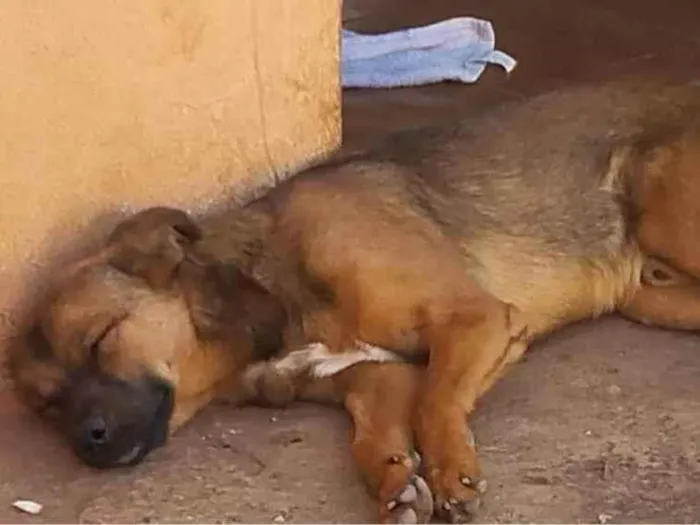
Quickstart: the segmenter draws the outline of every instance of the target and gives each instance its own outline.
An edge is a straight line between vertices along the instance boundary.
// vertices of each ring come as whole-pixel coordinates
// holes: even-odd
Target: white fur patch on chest
[[[275,363],[275,369],[282,373],[294,375],[305,372],[316,378],[330,377],[354,365],[365,362],[404,362],[401,356],[386,349],[358,341],[350,348],[340,353],[331,353],[326,345],[322,343],[311,343],[291,352],[286,356]]]

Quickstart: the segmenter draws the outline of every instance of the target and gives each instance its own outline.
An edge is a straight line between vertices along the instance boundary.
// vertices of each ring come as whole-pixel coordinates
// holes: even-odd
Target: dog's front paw
[[[449,523],[470,523],[481,506],[481,496],[487,491],[487,481],[474,474],[468,474],[464,472],[456,472],[449,469],[445,471],[433,471],[431,478],[431,485],[434,491],[435,505],[435,511],[437,516]]]
[[[425,480],[417,474],[421,459],[417,452],[411,451],[405,453],[397,453],[389,456],[381,462],[378,484],[379,522],[384,523],[410,524],[429,523],[434,511],[434,503],[431,491]]]

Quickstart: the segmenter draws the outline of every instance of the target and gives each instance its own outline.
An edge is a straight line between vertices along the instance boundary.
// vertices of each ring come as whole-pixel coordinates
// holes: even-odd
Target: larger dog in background
[[[379,520],[386,522],[426,521],[434,512],[453,523],[469,520],[485,487],[465,414],[532,340],[571,322],[615,311],[641,322],[672,328],[700,328],[700,89],[656,83],[618,83],[565,90],[507,105],[451,127],[403,133],[368,152],[311,169],[278,186],[249,205],[216,212],[195,220],[176,210],[157,208],[143,212],[120,224],[102,248],[65,270],[31,333],[32,344],[12,356],[15,379],[29,399],[62,412],[73,448],[88,463],[101,467],[137,462],[217,395],[282,403],[300,397],[343,402],[354,420],[353,454],[379,501]],[[412,449],[422,454],[421,478]]]

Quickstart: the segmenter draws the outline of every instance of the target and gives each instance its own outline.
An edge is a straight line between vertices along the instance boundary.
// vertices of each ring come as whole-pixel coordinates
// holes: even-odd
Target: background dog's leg
[[[619,310],[622,315],[632,320],[645,324],[658,326],[671,329],[700,330],[700,285],[689,284],[685,285],[663,286],[643,285],[626,305],[622,306]]]
[[[363,473],[370,488],[379,499],[379,518],[382,523],[427,523],[432,515],[433,503],[430,491],[425,481],[416,474],[418,457],[415,452],[411,420],[415,399],[424,369],[416,365],[401,363],[360,363],[340,372],[334,378],[335,386],[343,395],[345,405],[353,420],[352,453]]]
[[[465,303],[450,310],[429,314],[426,336],[430,349],[430,359],[421,396],[418,400],[416,414],[416,433],[424,456],[426,477],[435,497],[437,513],[451,522],[468,522],[479,508],[479,496],[486,490],[486,482],[482,480],[470,431],[465,423],[464,416],[472,412],[478,396],[491,384],[512,353],[520,352],[524,347],[525,325],[518,321],[518,312],[513,308],[497,301],[485,301],[482,303]]]
[[[620,306],[618,310],[622,315],[632,320],[649,325],[656,325],[664,328],[694,330],[700,329],[700,283],[698,279],[676,269],[665,262],[653,257],[645,257],[640,276],[641,285],[627,303]]]

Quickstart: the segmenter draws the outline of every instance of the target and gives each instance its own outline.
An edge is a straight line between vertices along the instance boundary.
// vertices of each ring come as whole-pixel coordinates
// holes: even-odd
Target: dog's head
[[[254,358],[255,324],[279,318],[279,310],[249,299],[262,293],[235,270],[214,272],[191,258],[191,248],[201,235],[197,225],[182,211],[164,208],[154,208],[137,214],[119,225],[98,252],[72,266],[55,280],[53,292],[29,334],[28,340],[11,354],[10,366],[19,389],[38,408],[52,408],[78,456],[90,465],[103,468],[140,462],[149,451],[165,443],[169,432],[192,416],[198,408],[212,399],[214,389],[221,381],[238,373]],[[232,297],[221,298],[224,291]]]

